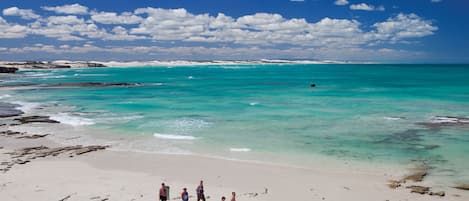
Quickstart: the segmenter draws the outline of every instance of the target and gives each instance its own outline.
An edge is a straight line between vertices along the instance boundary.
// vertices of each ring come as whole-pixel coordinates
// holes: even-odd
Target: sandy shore
[[[206,196],[213,200],[220,200],[221,196],[229,196],[232,191],[237,192],[238,196],[237,200],[279,201],[290,200],[298,201],[303,200],[354,200],[359,201],[368,200],[372,201],[379,200],[468,200],[468,192],[450,188],[436,188],[431,191],[446,191],[445,197],[416,194],[405,188],[391,189],[386,185],[387,180],[403,176],[387,174],[379,171],[373,172],[366,172],[342,168],[322,168],[320,164],[316,167],[300,168],[284,166],[227,160],[188,155],[169,155],[105,150],[81,155],[71,158],[63,155],[40,158],[23,165],[17,165],[5,173],[0,173],[0,201],[25,200],[46,201],[55,200],[109,200],[156,200],[158,187],[162,181],[170,186],[171,199],[177,200],[181,189],[187,187],[191,196],[195,194],[195,189],[200,179],[205,180]],[[4,162],[12,159],[6,153],[21,148],[42,145],[50,147],[57,147],[62,145],[53,142],[46,137],[37,139],[18,139],[10,137],[0,136],[0,161]]]

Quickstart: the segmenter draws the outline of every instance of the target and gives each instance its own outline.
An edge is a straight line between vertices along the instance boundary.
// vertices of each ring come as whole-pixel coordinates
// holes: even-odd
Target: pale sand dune
[[[187,187],[191,195],[195,195],[195,189],[200,179],[205,180],[206,195],[210,196],[210,200],[220,200],[220,196],[229,196],[232,191],[236,191],[239,196],[237,200],[281,201],[290,200],[294,201],[311,200],[361,201],[408,200],[418,201],[439,200],[466,200],[468,195],[466,192],[453,189],[444,189],[447,195],[443,198],[426,195],[412,194],[407,190],[402,188],[394,190],[386,186],[386,181],[391,177],[380,174],[348,170],[331,170],[323,169],[319,166],[311,169],[289,167],[225,160],[194,156],[168,155],[110,151],[99,151],[71,158],[61,156],[36,160],[28,164],[16,166],[6,173],[1,173],[0,182],[0,201],[25,200],[45,201],[58,200],[70,196],[67,200],[101,200],[105,198],[112,200],[156,200],[157,189],[162,181],[171,186],[171,199],[177,198],[182,188]],[[22,147],[33,142],[25,140],[11,144],[11,140],[1,139],[0,146],[6,147],[0,150],[3,154],[14,147]],[[45,139],[34,141],[35,144],[52,144]],[[4,161],[8,155],[0,154],[0,160]],[[462,197],[454,197],[455,193]],[[265,188],[269,190],[265,195]]]

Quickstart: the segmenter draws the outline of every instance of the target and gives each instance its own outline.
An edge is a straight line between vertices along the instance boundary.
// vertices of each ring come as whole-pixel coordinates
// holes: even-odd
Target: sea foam
[[[154,133],[153,136],[157,138],[163,139],[176,140],[194,140],[197,138],[193,136],[181,135],[164,134],[157,133]]]
[[[229,150],[232,152],[249,152],[252,150],[248,148],[230,148]]]
[[[61,123],[70,125],[75,126],[77,126],[92,125],[96,123],[91,119],[86,118],[77,116],[73,116],[67,113],[58,113],[60,114],[55,114],[50,116],[50,120],[51,119],[61,122]]]
[[[21,105],[15,108],[16,109],[23,111],[25,113],[27,113],[40,106],[40,103],[30,102],[16,101],[11,103],[19,105]]]
[[[8,98],[12,96],[8,94],[3,94],[5,95],[0,95],[0,99]]]

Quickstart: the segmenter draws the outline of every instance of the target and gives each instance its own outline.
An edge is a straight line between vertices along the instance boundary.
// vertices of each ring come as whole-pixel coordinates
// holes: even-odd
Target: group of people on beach
[[[167,201],[169,196],[169,187],[162,183],[159,192],[159,200],[162,201]],[[197,199],[197,201],[206,201],[203,183],[203,181],[201,180],[199,185],[196,189]],[[181,201],[189,201],[189,193],[187,192],[187,188],[183,188],[182,192],[181,193]],[[236,193],[234,192],[232,192],[232,197],[230,201],[236,201]],[[221,201],[226,201],[226,197],[222,196],[221,199]]]

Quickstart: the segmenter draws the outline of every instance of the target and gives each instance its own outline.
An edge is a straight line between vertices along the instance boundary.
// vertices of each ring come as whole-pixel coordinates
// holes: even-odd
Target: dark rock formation
[[[87,65],[89,67],[108,67],[100,63],[94,63],[88,62]]]
[[[0,118],[11,117],[18,116],[22,114],[24,113],[21,110],[15,109],[20,106],[20,105],[8,103],[0,102]]]
[[[461,184],[454,187],[454,188],[462,190],[469,190],[469,184]]]
[[[389,180],[388,187],[392,188],[393,189],[397,189],[395,188],[401,187],[402,179],[401,181],[393,180]]]
[[[430,192],[429,195],[436,196],[444,197],[445,196],[445,192],[444,191],[441,191],[437,192]]]
[[[50,117],[46,116],[24,116],[26,117],[22,117],[14,119],[14,120],[18,121],[22,124],[33,123],[61,123],[58,121],[50,119]]]
[[[0,67],[0,73],[17,73],[15,72],[19,70],[18,68],[10,67]]]
[[[430,122],[418,122],[414,124],[418,125],[423,126],[430,129],[440,129],[441,127],[458,126],[467,126],[469,129],[469,118],[465,117],[447,116],[435,116],[434,118],[433,116]]]
[[[15,137],[19,139],[35,139],[42,138],[48,136],[48,134],[40,134],[26,135],[28,134],[24,132],[10,131],[12,130],[8,130],[4,131],[0,131],[0,136],[11,137]]]
[[[411,185],[413,186],[409,186],[405,188],[411,189],[411,193],[427,194],[428,193],[430,189],[429,187],[421,186]]]
[[[42,87],[101,87],[118,86],[136,86],[137,84],[121,82],[114,83],[110,83],[92,82],[84,82],[82,83],[60,83],[54,84],[42,85]]]
[[[35,139],[42,138],[48,136],[48,134],[32,134],[34,135],[29,135],[17,137],[19,139]]]
[[[427,171],[425,170],[420,170],[422,171],[418,171],[407,176],[402,179],[405,181],[410,180],[415,182],[419,182],[423,181],[424,177],[427,175]]]
[[[11,156],[11,161],[3,162],[0,165],[6,167],[0,168],[0,170],[5,172],[10,170],[13,166],[18,165],[22,165],[31,162],[36,159],[39,158],[51,156],[65,155],[66,154],[71,157],[108,148],[108,146],[101,146],[97,145],[89,146],[84,146],[79,145],[75,146],[70,146],[51,148],[44,146],[27,147],[7,153],[5,153]]]

